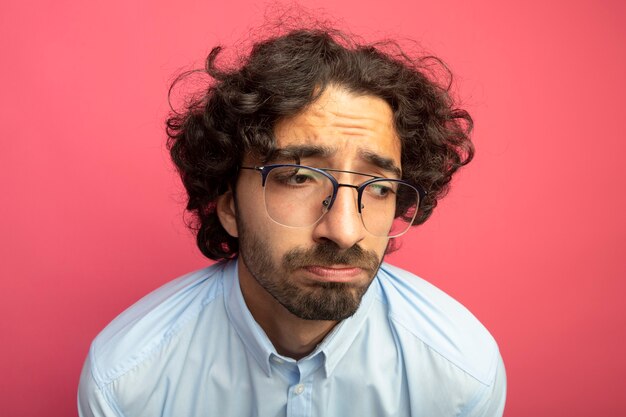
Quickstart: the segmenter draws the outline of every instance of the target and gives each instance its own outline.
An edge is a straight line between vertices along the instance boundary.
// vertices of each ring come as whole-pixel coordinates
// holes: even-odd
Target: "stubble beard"
[[[337,321],[345,319],[355,314],[363,297],[379,268],[383,259],[373,251],[365,251],[358,244],[346,250],[339,249],[336,244],[330,241],[318,244],[309,249],[295,247],[284,254],[279,266],[271,259],[271,246],[263,243],[258,237],[247,231],[242,221],[238,221],[240,255],[245,266],[253,277],[274,299],[295,316],[307,320],[328,320]],[[305,286],[290,278],[302,268],[311,265],[329,266],[334,265],[348,265],[361,268],[369,278],[366,283],[315,282]]]

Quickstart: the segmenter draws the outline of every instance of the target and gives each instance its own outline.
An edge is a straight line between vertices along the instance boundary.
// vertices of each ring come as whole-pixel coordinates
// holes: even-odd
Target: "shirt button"
[[[299,384],[295,386],[294,392],[297,396],[298,395],[302,394],[304,391],[304,386],[303,384]]]

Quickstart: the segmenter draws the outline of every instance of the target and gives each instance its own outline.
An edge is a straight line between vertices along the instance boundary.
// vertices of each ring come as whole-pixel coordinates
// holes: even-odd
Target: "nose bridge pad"
[[[322,210],[325,215],[331,208],[333,203],[332,199],[332,195],[328,195],[322,202],[322,206],[323,206]]]
[[[322,202],[323,210],[324,214],[331,210],[337,199],[338,198],[340,189],[343,187],[354,190],[357,194],[352,196],[352,202],[356,211],[357,215],[361,215],[361,210],[363,207],[362,203],[360,208],[358,207],[358,192],[356,188],[352,186],[340,184],[334,199],[332,195],[328,195]]]

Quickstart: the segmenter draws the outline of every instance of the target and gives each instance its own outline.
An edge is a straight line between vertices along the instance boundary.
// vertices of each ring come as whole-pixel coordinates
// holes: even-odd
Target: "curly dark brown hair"
[[[183,113],[172,113],[167,121],[168,148],[188,194],[187,210],[193,215],[192,226],[196,232],[198,246],[204,255],[215,260],[231,258],[238,253],[238,239],[231,236],[223,229],[216,212],[216,199],[234,185],[244,153],[251,152],[262,158],[272,152],[275,141],[273,129],[278,120],[297,114],[316,99],[331,84],[343,87],[352,92],[380,97],[389,104],[393,112],[395,127],[400,138],[403,179],[422,188],[426,193],[413,224],[422,224],[430,216],[438,201],[446,194],[453,174],[473,158],[474,148],[469,136],[473,122],[467,111],[456,107],[449,93],[452,79],[451,73],[439,59],[431,56],[411,58],[394,42],[388,41],[372,44],[358,44],[336,30],[300,29],[256,43],[247,57],[235,69],[223,70],[215,62],[223,48],[214,47],[206,60],[206,72],[214,82],[192,101]],[[433,67],[445,75],[443,82],[434,75]]]

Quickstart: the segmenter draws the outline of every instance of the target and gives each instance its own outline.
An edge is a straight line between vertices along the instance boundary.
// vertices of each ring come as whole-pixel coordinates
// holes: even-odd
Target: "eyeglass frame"
[[[265,189],[266,180],[270,172],[275,169],[284,167],[305,168],[317,172],[321,174],[330,180],[333,186],[333,193],[324,213],[315,222],[308,226],[292,226],[282,225],[288,227],[309,227],[317,224],[332,207],[336,199],[337,194],[340,187],[349,187],[357,190],[357,209],[363,223],[362,212],[362,205],[361,203],[363,192],[367,186],[374,183],[381,182],[394,182],[411,187],[417,192],[418,198],[418,204],[415,211],[417,211],[427,193],[425,190],[404,180],[392,178],[380,177],[355,171],[343,170],[328,168],[318,168],[297,164],[270,164],[262,166],[240,166],[240,169],[254,170],[260,172],[262,177],[262,187]],[[341,183],[332,175],[328,172],[334,172],[361,175],[367,177],[371,177],[371,179],[364,182],[359,185]],[[404,232],[396,236],[387,236],[390,237],[396,237],[400,236],[410,229],[410,224]],[[394,219],[398,217],[394,215]],[[283,224],[277,221],[278,224]]]

